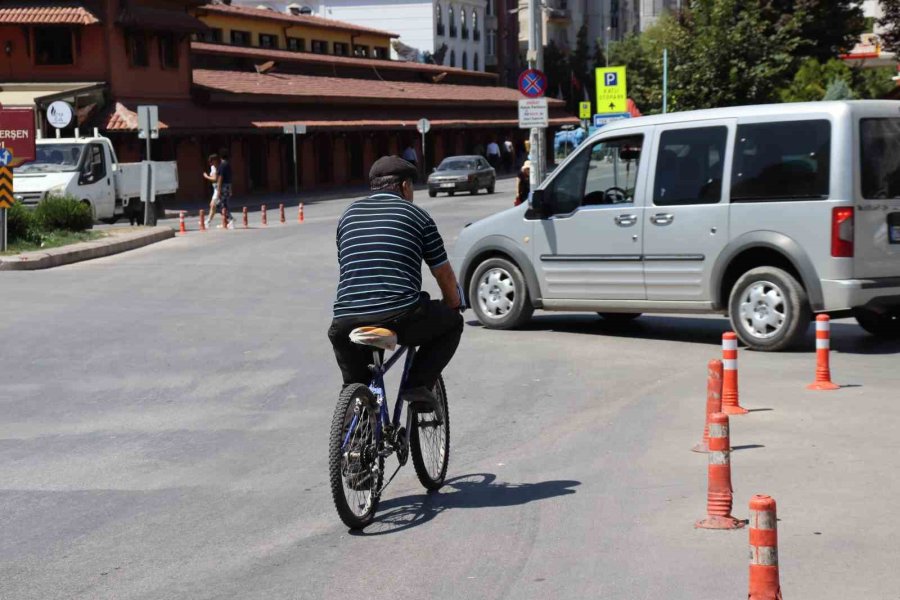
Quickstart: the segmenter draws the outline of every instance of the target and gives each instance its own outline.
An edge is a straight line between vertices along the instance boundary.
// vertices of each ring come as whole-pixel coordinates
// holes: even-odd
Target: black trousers
[[[419,347],[406,383],[407,388],[424,386],[430,389],[435,383],[438,377],[451,360],[458,346],[464,326],[462,315],[457,311],[449,308],[443,302],[429,299],[423,293],[423,299],[412,309],[399,313],[338,318],[333,320],[328,333],[345,385],[356,383],[368,384],[373,376],[367,367],[372,363],[372,348],[350,342],[349,335],[354,328],[365,326],[376,326],[388,328],[397,334],[399,344]]]

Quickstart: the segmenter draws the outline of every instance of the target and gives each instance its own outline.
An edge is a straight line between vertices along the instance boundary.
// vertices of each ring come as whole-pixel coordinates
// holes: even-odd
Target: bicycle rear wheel
[[[346,388],[339,397],[334,413],[329,441],[329,460],[330,482],[334,503],[340,518],[351,529],[363,528],[372,521],[379,502],[379,493],[383,482],[384,460],[379,454],[375,434],[378,416],[378,407],[375,398],[366,385],[354,384]],[[357,423],[350,431],[355,416]],[[350,432],[348,442],[343,443]]]
[[[413,464],[419,481],[426,489],[434,491],[441,488],[445,480],[449,459],[449,440],[450,436],[448,404],[446,390],[443,380],[440,376],[433,391],[442,405],[444,416],[443,423],[437,425],[433,413],[414,414],[410,443]]]

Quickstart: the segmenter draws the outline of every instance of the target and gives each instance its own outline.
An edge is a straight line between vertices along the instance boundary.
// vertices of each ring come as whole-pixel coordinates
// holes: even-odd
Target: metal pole
[[[297,130],[296,125],[292,125],[292,130],[293,159],[294,171],[294,180],[295,196],[299,196],[298,169],[297,142]]]
[[[151,133],[149,129],[145,132],[146,136],[146,159],[149,165],[148,189],[152,189],[152,179],[153,175],[151,159]],[[148,195],[145,204],[144,226],[150,226],[155,225],[155,221],[151,217],[151,205],[154,200]]]
[[[663,83],[662,106],[662,110],[663,114],[667,113],[667,98],[668,76],[668,53],[667,49],[663,49]]]
[[[7,235],[7,208],[0,208],[0,251],[4,252],[7,251],[7,246],[8,242]]]
[[[426,134],[424,130],[421,132],[422,154],[422,172],[424,178],[428,175],[427,169],[426,152]]]
[[[605,55],[606,67],[609,67],[609,40],[611,32],[611,27],[607,27],[605,39]]]
[[[528,43],[528,50],[530,67],[540,70],[544,69],[543,58],[543,45],[541,7],[540,0],[528,0],[530,31]],[[531,144],[531,160],[530,179],[531,189],[536,189],[544,179],[545,173],[545,138],[546,132],[544,128],[532,128],[530,132]]]

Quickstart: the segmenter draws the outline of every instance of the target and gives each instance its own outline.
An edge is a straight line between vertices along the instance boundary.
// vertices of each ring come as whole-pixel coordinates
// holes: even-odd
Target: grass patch
[[[1,254],[6,255],[12,255],[27,252],[59,247],[77,243],[95,240],[106,236],[105,232],[97,231],[86,231],[76,232],[60,230],[57,230],[41,234],[42,241],[39,243],[21,240],[8,244],[8,251]]]

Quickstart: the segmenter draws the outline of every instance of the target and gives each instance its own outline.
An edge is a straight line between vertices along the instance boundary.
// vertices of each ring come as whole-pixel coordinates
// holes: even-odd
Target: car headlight
[[[46,192],[46,196],[60,196],[65,194],[65,188],[66,188],[65,184],[61,184],[56,186],[52,187]]]

